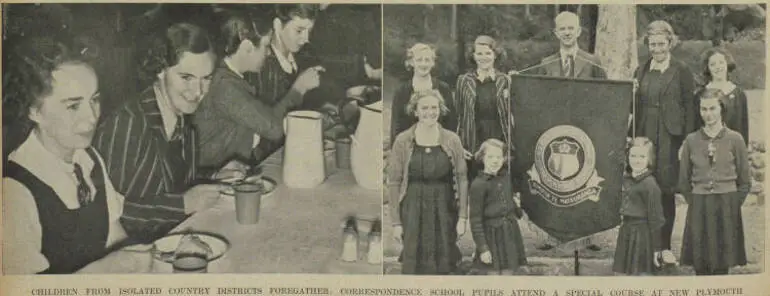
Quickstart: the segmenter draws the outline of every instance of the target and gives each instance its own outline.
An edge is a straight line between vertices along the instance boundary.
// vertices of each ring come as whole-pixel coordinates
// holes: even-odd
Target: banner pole
[[[574,251],[574,275],[580,275],[580,269],[579,254],[579,250],[576,248]]]
[[[631,120],[632,132],[632,139],[637,137],[636,136],[636,90],[637,92],[636,87],[632,87],[632,116]]]

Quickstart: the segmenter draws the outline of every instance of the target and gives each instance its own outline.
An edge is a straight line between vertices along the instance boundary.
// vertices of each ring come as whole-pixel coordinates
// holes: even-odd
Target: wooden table
[[[351,213],[359,218],[360,246],[366,245],[371,221],[381,217],[382,202],[381,191],[365,189],[357,185],[350,171],[341,169],[327,172],[328,176],[324,183],[312,189],[288,189],[281,181],[280,151],[264,163],[264,175],[277,180],[278,186],[273,193],[263,198],[259,223],[252,225],[243,225],[236,223],[234,198],[226,195],[212,208],[195,214],[177,227],[175,231],[185,230],[204,231],[220,234],[229,240],[231,247],[224,256],[210,263],[208,273],[339,273],[382,274],[382,266],[365,263],[366,247],[359,247],[362,259],[354,263],[343,263],[338,260],[342,247],[342,226],[344,218]],[[163,273],[171,272],[170,264],[155,260],[154,272]]]

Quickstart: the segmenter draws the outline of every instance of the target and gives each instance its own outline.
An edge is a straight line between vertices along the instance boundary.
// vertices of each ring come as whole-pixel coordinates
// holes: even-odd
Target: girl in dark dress
[[[439,80],[432,76],[431,72],[435,65],[436,57],[436,51],[432,46],[421,43],[417,43],[407,50],[407,58],[405,63],[408,70],[411,70],[413,74],[408,80],[404,81],[396,91],[393,98],[391,112],[390,138],[391,144],[395,139],[396,135],[404,131],[417,122],[417,119],[407,113],[405,108],[414,92],[424,90],[435,89],[439,91],[444,98],[452,98],[452,91],[447,83]],[[448,105],[447,114],[440,117],[439,122],[442,127],[451,131],[455,131],[457,124],[457,117]]]
[[[706,51],[703,55],[702,60],[703,76],[706,84],[698,90],[697,95],[698,97],[707,89],[720,89],[725,95],[720,99],[725,107],[725,114],[722,119],[724,123],[728,128],[737,132],[742,135],[747,145],[749,138],[749,119],[747,98],[745,92],[731,81],[729,79],[728,75],[734,71],[736,67],[733,57],[724,49],[720,48],[713,48]],[[698,116],[697,122],[701,122],[702,119]]]
[[[688,135],[683,146],[679,183],[680,191],[688,202],[687,216],[683,237],[681,259],[683,265],[693,266],[697,275],[723,275],[728,273],[730,267],[747,264],[741,207],[750,189],[749,169],[747,147],[742,136],[724,125],[722,117],[725,112],[724,104],[720,99],[725,95],[717,89],[708,89],[700,96],[699,111],[704,124],[701,129]]]
[[[513,120],[509,102],[510,94],[510,77],[497,70],[494,65],[504,60],[505,54],[504,50],[498,45],[494,39],[488,36],[479,36],[475,41],[471,50],[471,62],[477,68],[458,77],[454,106],[458,114],[458,133],[465,148],[470,151],[478,151],[481,140],[493,138],[500,139],[507,143],[511,143],[510,131],[513,127]],[[480,168],[469,160],[470,170],[469,178],[474,178]],[[471,154],[467,152],[466,157],[470,160]]]
[[[448,274],[453,272],[462,256],[456,243],[458,236],[465,233],[467,218],[467,177],[462,145],[456,134],[443,128],[437,123],[439,114],[447,112],[442,97],[436,89],[414,93],[407,106],[408,113],[413,114],[418,118],[418,122],[410,128],[397,136],[388,159],[388,191],[390,195],[389,207],[394,228],[393,233],[395,239],[403,243],[401,258],[403,274]]]
[[[660,229],[665,221],[660,200],[661,192],[651,170],[654,164],[654,146],[648,138],[636,138],[632,142],[628,152],[628,166],[623,181],[623,192],[620,212],[622,220],[617,240],[613,266],[613,272],[632,275],[652,274],[660,264],[659,257],[661,249],[660,242]]]
[[[664,21],[654,21],[648,25],[644,41],[649,49],[651,58],[636,70],[634,76],[638,83],[635,101],[636,107],[635,136],[649,138],[655,147],[655,162],[653,173],[662,191],[661,200],[666,221],[661,230],[662,255],[664,263],[673,265],[677,264],[675,257],[671,251],[671,237],[676,214],[674,194],[677,185],[678,167],[678,151],[685,135],[695,129],[693,94],[694,90],[694,78],[687,65],[673,57],[670,51],[678,42],[671,25]]]
[[[514,196],[514,190],[509,176],[503,168],[508,159],[504,154],[508,146],[498,139],[490,139],[482,143],[480,149],[475,155],[475,160],[483,164],[483,172],[478,175],[471,184],[469,192],[470,196],[470,223],[479,261],[488,268],[488,274],[513,274],[519,267],[527,264],[523,241],[517,220],[521,218],[523,214],[518,196]]]

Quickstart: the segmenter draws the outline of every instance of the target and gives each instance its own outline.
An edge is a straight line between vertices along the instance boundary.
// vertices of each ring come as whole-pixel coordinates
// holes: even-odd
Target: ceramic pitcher
[[[322,183],[326,177],[325,170],[325,161],[322,134],[322,117],[320,113],[315,111],[293,111],[288,114],[285,119],[286,138],[283,157],[283,181],[287,187],[294,188],[312,188]]]
[[[382,164],[383,160],[382,123],[382,101],[380,101],[364,106],[360,106],[360,119],[355,133],[351,136],[350,165],[353,175],[359,186],[369,189],[378,190],[382,189]]]

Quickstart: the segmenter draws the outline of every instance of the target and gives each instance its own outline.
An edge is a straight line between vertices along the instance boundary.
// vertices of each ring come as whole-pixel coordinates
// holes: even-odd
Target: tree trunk
[[[636,5],[599,5],[598,20],[596,32],[596,48],[595,53],[601,62],[602,66],[606,69],[609,79],[622,80],[627,80],[631,79],[638,64],[638,58],[636,34]]]
[[[530,4],[526,4],[524,5],[525,11],[525,17],[527,20],[531,20],[532,18],[531,9]]]

